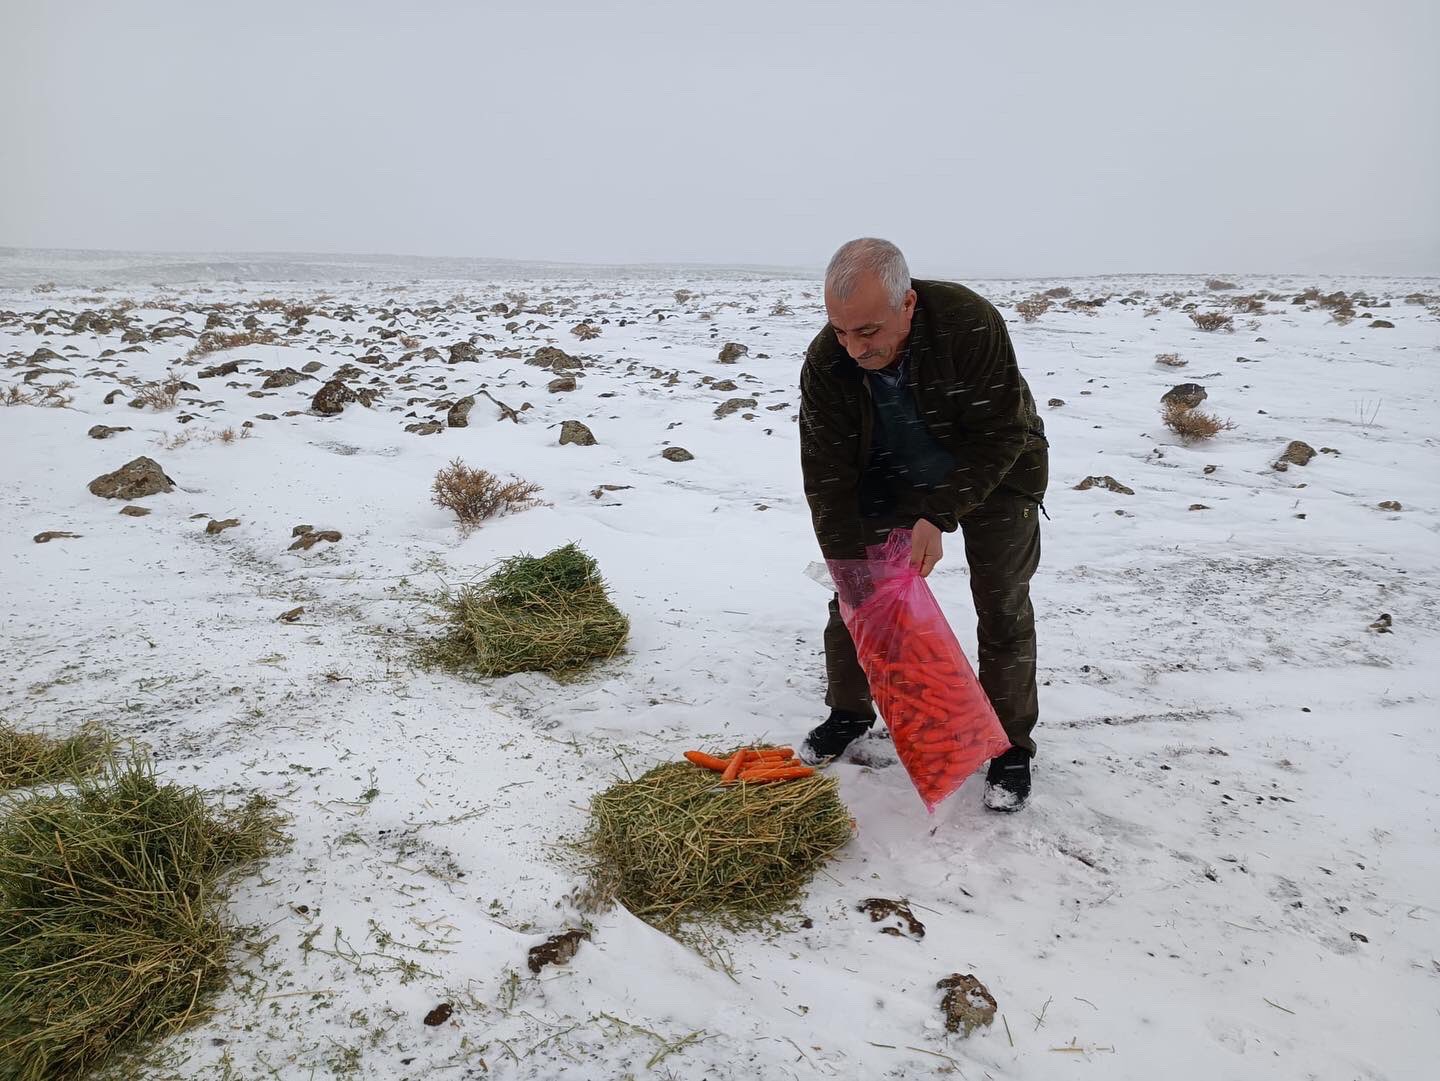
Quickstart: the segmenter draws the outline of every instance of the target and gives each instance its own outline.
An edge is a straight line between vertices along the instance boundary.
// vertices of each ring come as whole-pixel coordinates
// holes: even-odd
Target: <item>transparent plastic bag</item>
[[[911,530],[895,529],[883,545],[868,547],[866,560],[831,560],[826,563],[838,595],[841,614],[854,642],[877,710],[888,726],[899,757],[927,809],[931,812],[982,764],[1010,747],[992,706],[925,580],[910,566]]]

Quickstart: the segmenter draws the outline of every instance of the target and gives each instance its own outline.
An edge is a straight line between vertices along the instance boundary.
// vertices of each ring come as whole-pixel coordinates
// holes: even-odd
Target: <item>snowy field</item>
[[[822,717],[824,592],[803,573],[817,553],[799,483],[795,391],[801,353],[825,318],[815,282],[750,272],[511,272],[466,280],[243,281],[109,273],[103,264],[33,269],[10,260],[0,278],[0,384],[35,402],[0,408],[4,665],[0,715],[22,727],[100,722],[153,748],[165,776],[222,792],[264,791],[292,816],[293,847],[235,889],[234,911],[249,929],[238,980],[212,1019],[170,1045],[155,1078],[1165,1078],[1432,1079],[1440,1039],[1440,280],[1241,278],[1227,291],[1179,276],[971,282],[1004,312],[1053,444],[1044,562],[1034,584],[1043,688],[1034,802],[1012,818],[982,811],[979,775],[929,817],[882,739],[833,767],[859,830],[792,915],[765,933],[672,940],[619,909],[587,916],[572,895],[582,881],[563,844],[582,830],[592,793],[690,748],[798,738]],[[633,630],[628,652],[574,686],[531,675],[474,683],[413,667],[409,648],[432,629],[423,598],[517,552],[543,553],[572,540],[595,556]],[[540,484],[549,505],[489,522],[468,536],[428,496],[432,476],[453,458]],[[132,518],[86,484],[141,454],[155,458],[178,486]],[[964,1040],[944,1033],[936,980],[973,972],[999,1000],[995,1025]],[[1159,423],[1160,394],[1195,381],[1234,430],[1186,448]],[[958,538],[930,581],[973,658],[974,618]],[[531,975],[526,952],[550,933],[590,926],[573,961]],[[856,904],[871,896],[908,900],[924,934],[885,934]],[[374,401],[318,417],[311,398],[337,372]],[[546,344],[583,358],[571,392],[527,361]],[[275,340],[185,360],[203,333],[245,330]],[[186,380],[173,409],[130,408],[142,382]],[[1311,287],[1350,294],[1354,318],[1292,299]],[[1058,285],[1074,292],[1028,323],[1014,303]],[[338,530],[342,539],[291,552],[293,526]],[[1319,451],[1307,466],[1271,467],[1292,439]],[[557,445],[564,420],[588,424],[596,446]],[[314,364],[313,377],[264,391],[265,374]],[[480,390],[465,428],[443,427],[452,404]],[[1233,329],[1202,332],[1190,312],[1229,312]],[[1076,484],[1109,475],[1134,494]],[[749,348],[734,364],[717,359],[728,341]],[[442,1025],[421,1022],[441,1002],[454,1008]],[[130,430],[87,439],[97,423]]]

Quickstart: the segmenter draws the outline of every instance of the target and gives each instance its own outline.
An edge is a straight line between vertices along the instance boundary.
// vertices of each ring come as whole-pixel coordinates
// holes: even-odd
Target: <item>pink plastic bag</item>
[[[925,580],[910,566],[911,530],[895,529],[884,544],[867,548],[867,560],[827,562],[839,599],[841,615],[853,639],[876,706],[889,729],[899,757],[929,812],[953,792],[982,764],[1011,746],[990,702]]]

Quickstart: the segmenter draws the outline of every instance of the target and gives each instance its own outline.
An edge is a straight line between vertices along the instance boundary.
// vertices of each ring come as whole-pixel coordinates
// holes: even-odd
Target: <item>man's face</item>
[[[908,337],[916,303],[916,294],[913,289],[906,292],[898,308],[892,307],[879,275],[869,274],[864,277],[849,297],[840,300],[827,291],[825,301],[828,318],[840,344],[860,367],[868,371],[884,369],[892,363]]]

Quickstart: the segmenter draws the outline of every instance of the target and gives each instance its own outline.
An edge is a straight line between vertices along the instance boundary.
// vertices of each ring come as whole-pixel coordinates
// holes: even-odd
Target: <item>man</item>
[[[988,765],[985,806],[997,811],[1016,811],[1028,800],[1038,705],[1035,674],[1036,642],[1029,584],[1040,557],[1039,515],[1048,477],[1048,444],[1029,388],[1021,375],[1003,319],[991,304],[963,285],[911,279],[902,252],[888,241],[864,237],[841,246],[827,268],[824,297],[829,321],[807,350],[801,376],[800,431],[803,481],[817,539],[826,559],[859,559],[898,526],[913,529],[911,563],[925,577],[943,557],[943,534],[961,530],[978,620],[979,678],[1013,746]],[[838,755],[874,723],[876,712],[852,641],[833,598],[824,635],[830,717],[807,735],[800,755],[813,763]]]

